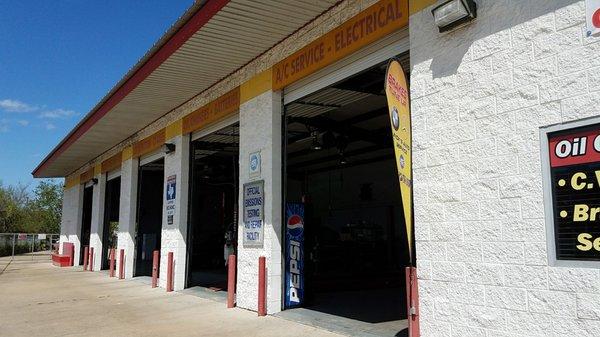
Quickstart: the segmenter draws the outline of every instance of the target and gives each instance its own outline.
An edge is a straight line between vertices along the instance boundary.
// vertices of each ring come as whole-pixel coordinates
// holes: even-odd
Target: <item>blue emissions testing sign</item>
[[[300,203],[288,203],[286,206],[286,262],[285,279],[285,307],[288,308],[298,307],[303,303],[304,277],[304,205]]]
[[[166,201],[175,200],[176,196],[176,175],[172,175],[167,178],[166,191]]]
[[[243,245],[246,247],[262,247],[264,240],[264,227],[263,229],[264,221],[264,181],[261,180],[245,184],[243,188],[243,218],[244,222],[243,235]]]
[[[166,196],[166,203],[165,207],[167,219],[167,225],[173,225],[174,221],[175,210],[176,188],[176,175],[172,175],[167,178],[166,189],[165,188]]]

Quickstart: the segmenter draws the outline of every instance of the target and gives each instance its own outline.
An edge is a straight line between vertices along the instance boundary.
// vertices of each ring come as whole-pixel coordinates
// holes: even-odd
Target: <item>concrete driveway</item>
[[[329,332],[271,316],[258,318],[256,313],[240,309],[226,309],[225,304],[177,292],[167,293],[161,288],[154,289],[140,282],[110,278],[103,272],[85,272],[77,268],[63,268],[53,267],[46,258],[19,257],[11,263],[5,258],[0,258],[0,335],[7,336],[193,336],[340,336]]]

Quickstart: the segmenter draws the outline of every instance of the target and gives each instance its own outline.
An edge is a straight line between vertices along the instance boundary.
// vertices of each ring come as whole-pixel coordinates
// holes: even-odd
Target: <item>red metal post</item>
[[[258,289],[258,316],[266,316],[266,258],[262,255],[259,259],[259,269],[258,274],[259,272]]]
[[[112,247],[109,251],[109,260],[110,258],[109,267],[109,277],[114,277],[115,275],[115,249],[113,248]]]
[[[120,250],[119,263],[119,279],[124,279],[124,249],[122,249]]]
[[[90,251],[89,266],[89,270],[92,271],[93,271],[93,267],[94,253],[94,247],[90,247]]]
[[[235,305],[235,296],[236,274],[236,256],[232,254],[228,258],[228,285],[227,292],[228,290],[227,299],[227,308],[233,308]]]
[[[83,269],[85,272],[88,268],[88,266],[89,250],[88,246],[86,246],[85,245],[84,250],[83,259],[84,257],[83,265]]]
[[[417,270],[416,267],[406,267],[405,271],[406,277],[407,308],[408,323],[409,337],[420,337],[419,316],[419,309],[418,286]]]
[[[153,257],[152,276],[152,288],[156,288],[157,286],[158,275],[159,261],[159,250],[155,250],[153,253]]]
[[[67,245],[68,249],[68,253],[70,260],[69,264],[70,266],[74,266],[74,244],[70,243]]]
[[[169,292],[173,291],[173,252],[168,252],[167,274],[167,287],[166,291]]]

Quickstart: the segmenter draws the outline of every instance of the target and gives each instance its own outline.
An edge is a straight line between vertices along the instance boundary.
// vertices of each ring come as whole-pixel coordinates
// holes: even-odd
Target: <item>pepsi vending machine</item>
[[[286,266],[285,275],[285,308],[294,308],[302,305],[304,294],[304,280],[303,276],[304,272],[304,205],[301,203],[286,203],[286,258],[285,262]]]

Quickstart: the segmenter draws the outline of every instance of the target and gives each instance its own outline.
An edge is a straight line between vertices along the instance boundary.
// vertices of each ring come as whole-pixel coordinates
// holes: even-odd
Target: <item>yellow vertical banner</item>
[[[402,200],[410,260],[412,265],[413,259],[413,222],[412,214],[413,210],[412,203],[412,154],[411,121],[407,81],[402,67],[398,60],[393,59],[389,63],[386,73],[385,84],[385,88],[391,124],[393,142]]]

